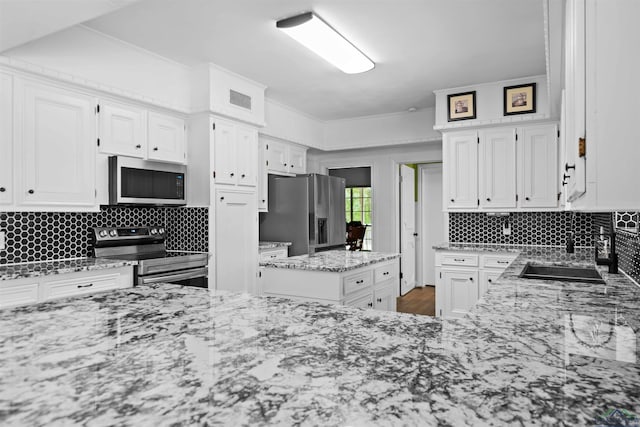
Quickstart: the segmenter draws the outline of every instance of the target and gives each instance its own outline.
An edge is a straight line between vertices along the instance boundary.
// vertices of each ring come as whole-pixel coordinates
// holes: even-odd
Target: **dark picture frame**
[[[448,121],[468,120],[476,118],[476,91],[453,94],[447,95]]]
[[[504,105],[504,116],[523,114],[530,114],[536,112],[536,83],[530,83],[526,84],[504,87],[504,93],[503,97]]]

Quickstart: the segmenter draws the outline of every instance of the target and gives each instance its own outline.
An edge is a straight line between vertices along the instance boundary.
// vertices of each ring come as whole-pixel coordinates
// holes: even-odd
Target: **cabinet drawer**
[[[468,266],[473,267],[479,265],[479,256],[476,254],[463,254],[443,253],[441,259],[442,265],[463,266]]]
[[[377,284],[386,281],[390,279],[397,279],[398,273],[398,264],[394,262],[395,263],[385,265],[378,267],[374,270],[375,278],[375,283]]]
[[[38,299],[38,283],[31,283],[27,284],[23,284],[14,286],[0,287],[0,308],[15,306],[19,305],[36,303]]]
[[[343,278],[343,296],[348,296],[362,291],[366,289],[370,289],[372,285],[372,279],[370,270],[351,275]]]
[[[259,261],[264,262],[275,259],[288,258],[288,248],[279,248],[277,249],[273,249],[260,251],[259,256]]]
[[[44,284],[45,288],[44,295],[44,299],[47,300],[66,297],[70,296],[87,294],[96,292],[120,288],[119,280],[120,274],[112,274],[110,275],[103,275],[91,277],[87,277],[48,282]]]
[[[505,269],[517,256],[501,255],[483,255],[483,267],[494,268],[498,268]]]

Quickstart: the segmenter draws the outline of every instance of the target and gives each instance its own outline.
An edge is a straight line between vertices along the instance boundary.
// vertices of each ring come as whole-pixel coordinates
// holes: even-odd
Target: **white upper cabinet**
[[[100,101],[99,124],[100,152],[107,154],[114,154],[141,158],[145,158],[147,154],[147,145],[146,126],[147,114],[146,110],[129,105],[108,101]]]
[[[185,140],[185,121],[181,118],[153,112],[148,112],[148,159],[158,161],[176,163],[186,163]]]
[[[539,126],[529,126],[519,129],[519,141],[521,153],[520,160],[521,183],[520,198],[520,206],[524,208],[552,208],[558,206],[558,158],[557,127],[553,125],[541,125]]]
[[[258,145],[257,130],[234,123],[216,119],[214,134],[214,167],[216,184],[235,185],[249,187],[256,187],[258,183],[257,177],[258,171]]]
[[[0,73],[0,206],[13,204],[13,158],[12,154],[13,136],[13,95],[12,76],[5,73]]]
[[[516,134],[514,128],[499,128],[479,131],[479,205],[484,208],[516,208]]]
[[[95,206],[95,167],[96,135],[94,110],[96,103],[95,98],[66,90],[22,79],[16,86],[16,114],[20,116],[15,123],[20,123],[17,130],[18,164],[20,168],[16,190],[17,204],[24,206],[54,207],[63,206]]]
[[[258,212],[268,212],[268,176],[266,162],[267,164],[266,155],[266,145],[260,140],[259,147],[259,160],[258,183]]]
[[[445,132],[443,140],[444,195],[444,203],[448,210],[484,211],[537,210],[558,209],[558,149],[556,124],[527,125],[519,128],[509,127],[489,128],[478,131]]]
[[[150,111],[132,105],[106,100],[101,100],[99,106],[99,136],[101,153],[141,158],[157,161],[175,163],[186,163],[185,133],[185,121],[180,117]]]
[[[238,126],[236,133],[237,143],[237,153],[236,157],[237,167],[237,184],[241,186],[246,186],[255,187],[258,183],[258,139],[256,130]]]
[[[264,146],[267,172],[279,175],[285,175],[306,174],[306,148],[284,142],[269,139],[260,141]]]
[[[444,204],[448,209],[465,208],[477,208],[478,204],[478,188],[477,184],[478,172],[478,137],[476,131],[465,131],[463,132],[453,132],[445,134],[443,140],[444,198]]]
[[[570,209],[592,211],[634,211],[640,209],[640,175],[637,164],[640,157],[640,128],[637,124],[637,112],[640,107],[637,86],[640,57],[637,53],[640,30],[637,20],[640,15],[640,2],[636,0],[568,0],[566,4],[565,43],[565,105],[566,155],[561,173],[567,175],[567,199],[570,203]]]

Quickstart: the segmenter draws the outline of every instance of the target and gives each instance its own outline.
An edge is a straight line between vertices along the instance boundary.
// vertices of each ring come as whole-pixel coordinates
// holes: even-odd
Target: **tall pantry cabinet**
[[[213,253],[209,266],[209,288],[239,292],[257,293],[258,253],[258,175],[259,168],[258,128],[264,125],[264,87],[241,76],[212,65],[198,69],[194,79],[210,95],[200,99],[202,112],[192,116],[189,122],[189,140],[187,157],[189,168],[188,200],[191,206],[209,206],[209,251]]]

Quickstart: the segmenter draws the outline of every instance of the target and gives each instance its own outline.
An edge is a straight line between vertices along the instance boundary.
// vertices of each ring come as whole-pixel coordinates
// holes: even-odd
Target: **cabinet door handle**
[[[153,150],[154,151],[158,151],[158,147],[154,147]]]
[[[457,262],[463,262],[466,260],[464,259],[460,259],[454,258],[454,261]]]
[[[377,302],[380,303],[382,302],[382,298],[377,298]]]
[[[567,162],[565,165],[565,171],[567,172],[571,169],[575,170],[575,164],[570,166]]]
[[[88,288],[93,286],[93,283],[89,283],[91,284],[83,285],[77,285],[77,288]]]
[[[34,190],[33,189],[29,189],[28,192],[30,194],[34,194]]]
[[[0,187],[0,192],[5,192],[6,190],[6,188],[4,187]]]
[[[138,143],[135,147],[136,149],[140,149],[142,146],[139,144]]]
[[[372,306],[373,308],[373,302],[370,302],[366,305],[371,308]]]

